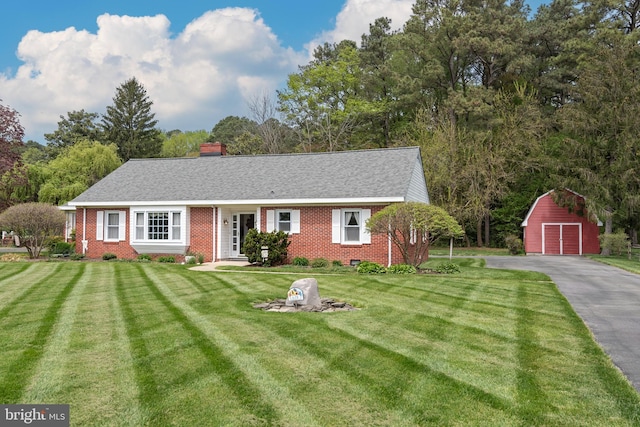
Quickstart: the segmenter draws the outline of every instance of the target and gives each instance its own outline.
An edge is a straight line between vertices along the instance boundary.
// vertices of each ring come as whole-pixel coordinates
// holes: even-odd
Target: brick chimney
[[[222,156],[227,154],[226,145],[220,142],[215,142],[213,143],[202,143],[200,146],[200,157],[209,156]]]

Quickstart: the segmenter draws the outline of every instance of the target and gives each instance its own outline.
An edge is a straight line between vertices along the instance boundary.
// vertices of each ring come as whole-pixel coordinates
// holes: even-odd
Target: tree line
[[[196,155],[202,141],[226,142],[229,155],[346,150],[420,145],[431,202],[451,213],[466,229],[467,244],[500,246],[507,236],[521,234],[520,225],[534,198],[551,189],[569,188],[587,197],[589,211],[603,220],[607,234],[620,227],[636,239],[640,190],[637,153],[640,146],[640,47],[639,42],[640,0],[553,1],[532,13],[522,0],[416,0],[408,20],[399,31],[391,31],[391,21],[383,16],[371,24],[359,43],[349,40],[317,47],[310,62],[288,76],[286,87],[272,95],[264,94],[249,101],[250,117],[227,116],[210,130],[159,132],[145,89],[133,78],[117,89],[113,104],[103,116],[83,111],[69,112],[58,124],[58,130],[45,136],[48,146],[24,149],[15,166],[27,170],[22,175],[3,171],[2,203],[35,200],[61,203],[123,161],[136,157],[170,157]],[[116,161],[105,161],[99,171],[78,173],[86,180],[72,188],[66,188],[53,171],[73,168],[58,158],[68,156],[80,140],[97,150],[95,142],[111,149]],[[572,200],[557,200],[570,207]],[[13,162],[2,160],[0,167]]]

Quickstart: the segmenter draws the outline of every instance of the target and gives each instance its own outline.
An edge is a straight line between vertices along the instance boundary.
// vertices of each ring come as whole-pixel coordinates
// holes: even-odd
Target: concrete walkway
[[[640,275],[638,275],[579,256],[530,256],[522,257],[500,256],[485,257],[487,267],[494,268],[527,270],[545,273],[555,282],[559,289],[592,332],[596,340],[631,382],[636,389],[640,392]]]
[[[227,265],[234,266],[247,266],[251,264],[249,262],[241,261],[217,261],[219,262],[204,263],[200,265],[196,266],[190,268],[190,270],[199,271],[215,271],[218,266],[223,266]]]

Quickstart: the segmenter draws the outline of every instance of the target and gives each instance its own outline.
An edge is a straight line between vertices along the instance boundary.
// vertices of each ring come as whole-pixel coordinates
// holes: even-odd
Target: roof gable
[[[535,210],[540,201],[541,200],[555,192],[555,190],[551,190],[538,197],[532,205],[520,227],[524,227],[528,226],[528,221],[530,217]],[[565,189],[564,191],[571,193],[580,198],[584,201],[586,198],[578,193],[574,191],[569,189]],[[602,222],[596,216],[596,222],[598,226],[602,226]]]
[[[424,176],[418,147],[405,147],[400,148],[335,152],[252,156],[226,156],[210,157],[130,160],[69,203],[75,206],[123,203],[159,203],[174,202],[187,204],[196,202],[219,203],[238,203],[274,201],[274,205],[280,201],[347,200],[352,199],[390,201],[405,201],[412,197],[429,199],[423,177],[416,185],[417,175]],[[419,196],[409,196],[410,191]]]

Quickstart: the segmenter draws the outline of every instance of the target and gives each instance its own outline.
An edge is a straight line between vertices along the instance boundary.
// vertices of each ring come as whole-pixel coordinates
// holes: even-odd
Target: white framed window
[[[279,231],[283,231],[289,233],[291,230],[291,212],[289,211],[277,211],[277,217],[278,215],[277,224],[277,230]]]
[[[126,211],[97,211],[96,230],[96,240],[112,241],[115,242],[125,240],[126,228]]]
[[[343,209],[336,209],[332,210],[332,242],[348,245],[351,244],[371,244],[371,239],[370,233],[365,229],[366,221],[371,217],[371,209],[366,209],[347,208]]]
[[[136,210],[132,212],[132,217],[134,221],[134,241],[143,242],[182,241],[184,224],[183,221],[184,211],[170,210],[156,209],[158,210]]]
[[[276,231],[282,231],[291,234],[300,234],[300,210],[292,209],[286,209],[284,210],[267,210],[267,232]]]

